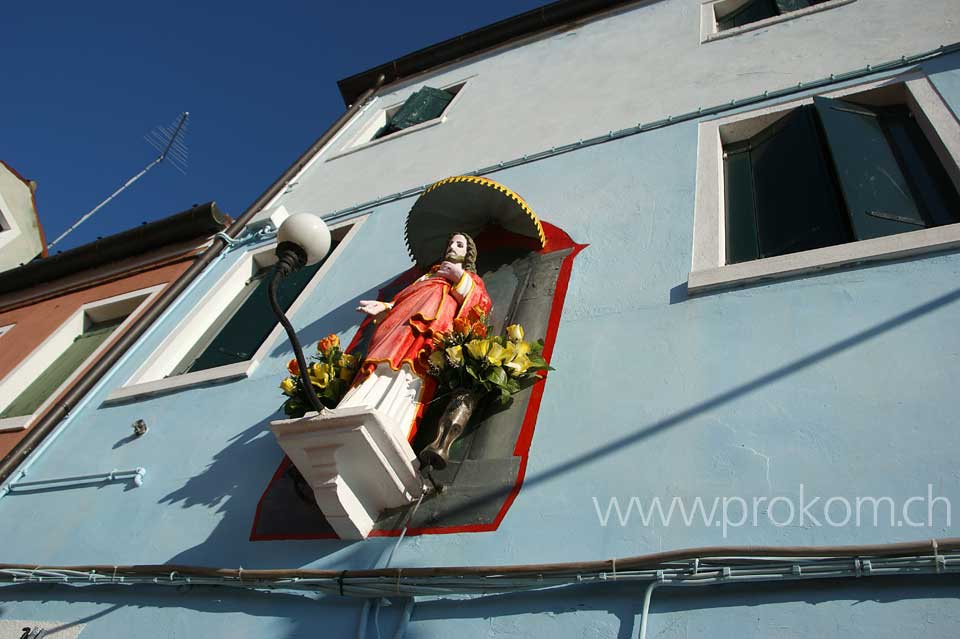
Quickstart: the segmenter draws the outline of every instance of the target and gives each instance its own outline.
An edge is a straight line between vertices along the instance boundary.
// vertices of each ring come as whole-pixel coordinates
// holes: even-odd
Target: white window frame
[[[688,278],[688,293],[693,294],[730,286],[749,284],[768,279],[788,277],[866,261],[896,259],[960,247],[960,223],[946,225],[733,264],[726,264],[724,193],[722,145],[748,138],[799,106],[812,104],[813,98],[807,97],[776,105],[703,122],[699,126],[694,226],[691,271]],[[910,72],[886,79],[843,88],[821,94],[831,98],[839,98],[891,85],[903,84],[908,105],[955,186],[960,190],[960,123],[923,72]]]
[[[22,234],[13,213],[11,208],[3,197],[2,193],[0,193],[0,248],[8,244],[18,238]]]
[[[122,333],[142,308],[158,295],[165,285],[159,284],[148,288],[133,291],[84,304],[78,309],[0,381],[0,411],[4,410],[31,383],[57,359],[83,331],[87,321],[102,322],[123,316],[127,317],[106,340],[30,415],[10,417],[0,420],[0,432],[24,430],[38,415],[43,413],[78,377],[113,341],[114,336]]]
[[[366,122],[361,125],[359,132],[349,138],[339,151],[327,158],[327,162],[413,133],[445,123],[452,117],[456,108],[468,86],[471,78],[466,78],[458,81],[441,85],[439,89],[446,90],[456,89],[456,93],[441,115],[435,118],[376,139],[372,137],[386,124],[388,120],[405,102],[415,91],[426,85],[420,84],[412,88],[403,98],[375,110],[372,116],[368,118]],[[383,99],[378,97],[378,101]]]
[[[276,263],[276,241],[247,250],[220,279],[212,284],[207,292],[191,311],[186,315],[128,380],[109,394],[106,401],[113,402],[151,396],[202,384],[250,377],[285,332],[279,321],[249,360],[212,368],[175,375],[170,375],[183,361],[197,342],[220,317],[220,311],[228,306],[243,290],[247,281],[258,270]],[[294,315],[317,287],[357,233],[368,215],[339,224],[330,225],[332,231],[347,229],[342,239],[287,311],[288,316]]]
[[[808,15],[825,11],[855,2],[857,0],[832,0],[816,5],[764,19],[730,29],[718,31],[717,18],[717,10],[730,9],[724,15],[738,8],[751,0],[703,0],[701,6],[701,19],[700,42],[702,44],[724,39],[798,18]]]

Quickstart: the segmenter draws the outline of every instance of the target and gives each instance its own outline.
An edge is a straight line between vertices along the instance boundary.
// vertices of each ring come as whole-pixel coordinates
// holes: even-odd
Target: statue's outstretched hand
[[[356,310],[360,312],[365,313],[371,316],[377,316],[389,309],[383,301],[369,300],[361,300]]]

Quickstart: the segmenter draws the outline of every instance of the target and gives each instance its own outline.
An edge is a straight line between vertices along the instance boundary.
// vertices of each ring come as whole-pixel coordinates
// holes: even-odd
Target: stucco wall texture
[[[72,315],[86,304],[173,281],[190,265],[190,259],[181,261],[86,287],[0,313],[0,326],[14,326],[0,336],[0,380],[6,376],[38,347]],[[0,433],[0,457],[5,456],[27,434],[27,430]],[[116,330],[107,343],[115,341],[122,332]],[[95,363],[95,357],[86,368]]]
[[[960,505],[956,378],[960,357],[960,256],[955,252],[838,270],[694,297],[684,295],[691,257],[698,122],[687,122],[496,172],[489,176],[522,195],[538,215],[588,246],[574,264],[523,488],[498,530],[485,533],[413,536],[402,541],[392,566],[487,565],[601,559],[703,545],[807,545],[893,542],[956,535],[941,506],[930,525],[913,527],[897,521],[835,526],[765,516],[725,531],[703,522],[602,518],[609,501],[739,498],[789,498],[887,496],[898,503],[931,493]],[[267,427],[280,413],[279,383],[292,350],[281,338],[250,377],[119,404],[103,404],[110,390],[124,383],[249,247],[240,247],[213,264],[76,409],[29,468],[34,479],[144,466],[149,474],[140,489],[122,484],[8,495],[0,499],[0,561],[38,564],[190,564],[237,568],[319,567],[343,570],[382,566],[397,539],[249,542],[250,528],[258,500],[283,455]],[[650,637],[952,637],[960,619],[960,591],[952,576],[657,590],[651,610]],[[307,638],[356,636],[362,601],[199,588],[70,588],[42,585],[0,589],[0,617],[85,623],[82,638],[114,637],[134,629],[141,637],[206,636]],[[610,584],[558,591],[417,602],[406,637],[636,637],[644,584]],[[366,163],[363,171],[331,173],[318,162],[279,203],[322,213],[478,165],[513,148],[510,134],[465,123],[448,145],[434,143],[450,122],[347,156]],[[540,82],[531,71],[558,59],[552,52],[575,41],[601,48],[578,73],[628,93],[640,110],[650,95],[689,109],[693,94],[715,83],[686,84],[696,24],[670,59],[643,58],[673,80],[682,99],[669,87],[626,82],[614,69],[641,66],[627,44],[661,53],[643,38],[682,19],[697,19],[697,2],[654,2],[609,21],[464,66],[502,65],[499,75]],[[953,35],[949,3],[932,2],[920,12],[907,2],[859,0],[835,12],[856,8],[864,25],[863,54],[815,20],[790,22],[781,33],[806,39],[773,53],[772,27],[744,40],[757,46],[755,63],[788,82],[837,71]],[[346,342],[358,328],[357,300],[366,299],[410,265],[402,240],[404,218],[414,200],[409,198],[370,208],[367,220],[292,320],[305,344],[334,331]],[[960,58],[954,55],[923,67],[955,112],[960,106]],[[563,141],[608,120],[621,124],[611,113],[582,108]],[[402,606],[399,599],[379,612],[380,635],[393,635]],[[525,111],[516,138],[540,141],[535,114]],[[745,72],[722,91],[750,94],[759,84]],[[491,111],[504,108],[505,93],[475,93]],[[139,418],[151,426],[147,436],[131,441],[129,424]],[[612,94],[609,90],[575,100],[574,105]],[[399,161],[416,151],[423,162]],[[895,24],[873,24],[875,14]]]

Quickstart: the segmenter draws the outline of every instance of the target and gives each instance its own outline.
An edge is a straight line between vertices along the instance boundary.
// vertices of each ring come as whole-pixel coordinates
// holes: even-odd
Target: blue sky
[[[169,2],[161,3],[102,1],[82,2],[5,2],[0,43],[2,85],[0,157],[25,177],[38,181],[37,204],[49,241],[157,156],[142,137],[155,126],[172,123],[182,110],[191,114],[187,143],[191,153],[186,176],[166,164],[158,166],[56,247],[63,250],[184,209],[213,199],[236,218],[344,109],[335,81],[427,45],[545,4],[539,0],[490,0],[485,3],[426,0],[404,3],[357,0],[350,2]]]

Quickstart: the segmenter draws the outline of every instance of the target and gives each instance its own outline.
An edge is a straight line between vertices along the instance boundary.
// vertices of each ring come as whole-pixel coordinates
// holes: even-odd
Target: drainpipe
[[[126,352],[146,331],[150,326],[228,245],[223,233],[217,235],[207,249],[177,279],[164,289],[156,300],[92,366],[61,398],[47,409],[39,420],[34,423],[28,433],[0,463],[0,484],[4,481],[54,429]],[[381,75],[370,89],[365,92],[265,191],[235,220],[224,234],[230,238],[235,238],[255,215],[286,186],[289,181],[330,141],[384,83],[386,77]]]

